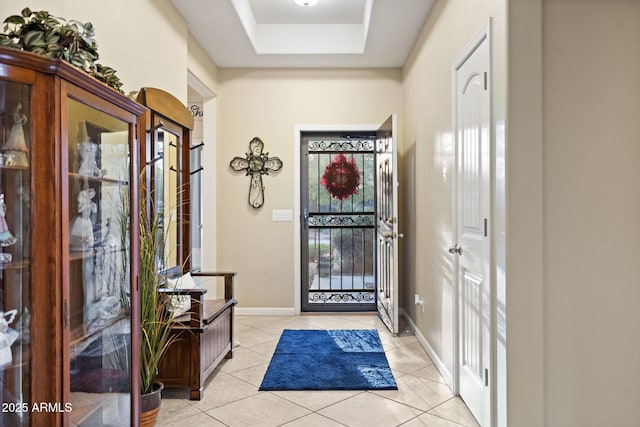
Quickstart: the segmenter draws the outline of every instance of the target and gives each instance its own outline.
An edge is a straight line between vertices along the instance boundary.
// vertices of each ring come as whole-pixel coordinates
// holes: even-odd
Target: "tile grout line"
[[[268,340],[264,342],[254,344],[250,347],[243,346],[242,348],[259,357],[267,359],[274,357],[264,353],[270,352],[267,347],[265,352],[260,352],[252,349],[252,347],[266,345],[277,340],[277,336],[285,329],[292,329],[297,324],[306,329],[310,328],[323,330],[330,329],[375,329],[379,331],[384,330],[372,324],[366,319],[357,319],[353,321],[349,319],[334,319],[330,322],[324,322],[317,318],[309,318],[309,323],[296,321],[296,316],[274,319],[278,330],[270,329],[264,329],[264,323],[259,327],[252,326],[253,322],[246,318],[244,322],[237,321],[236,325],[242,325],[242,329],[247,329],[238,333],[239,337],[245,332],[253,336],[261,334],[276,336],[273,340]],[[394,403],[419,412],[419,414],[397,426],[403,425],[426,414],[462,426],[466,425],[459,422],[431,412],[456,398],[456,396],[451,397],[427,410],[417,408],[411,404],[369,391],[363,390],[355,394],[323,406],[314,410],[300,404],[286,397],[280,396],[270,391],[265,391],[274,397],[281,399],[308,413],[277,425],[282,426],[302,419],[313,414],[341,425],[348,427],[349,424],[345,424],[319,412],[332,406],[337,405],[368,392],[372,396],[380,397]],[[264,392],[259,390],[259,386],[248,381],[257,378],[258,367],[266,363],[267,368],[269,361],[231,371],[224,371],[224,365],[218,368],[205,387],[205,389],[215,381],[217,376],[221,374],[226,375],[243,384],[255,389],[250,395],[238,398],[226,403],[208,409],[209,411],[246,400]],[[387,357],[387,353],[394,350],[399,352],[406,351],[413,353],[411,340],[399,340],[395,337],[384,336],[389,348],[385,348],[384,352]],[[422,367],[405,371],[396,369],[395,379],[410,375],[433,384],[444,384],[439,381],[415,374],[424,369],[434,365],[432,361]],[[229,425],[209,414],[206,410],[196,406],[190,401],[186,401],[198,410],[193,416],[197,416],[203,413],[208,417],[214,419],[224,425]],[[243,371],[256,370],[252,373],[248,372],[243,376],[249,380],[237,376]],[[166,425],[180,420],[175,420],[170,423],[163,423],[158,425]],[[328,323],[323,328],[322,323]],[[342,327],[335,327],[339,323]],[[344,325],[353,325],[350,328]],[[281,324],[281,329],[277,326]]]

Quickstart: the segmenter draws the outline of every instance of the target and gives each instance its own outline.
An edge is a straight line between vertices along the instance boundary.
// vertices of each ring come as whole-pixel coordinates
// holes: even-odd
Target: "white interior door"
[[[379,128],[376,135],[377,151],[376,157],[377,213],[377,307],[380,317],[394,335],[398,333],[399,308],[398,303],[398,252],[397,239],[402,236],[398,234],[398,223],[397,190],[398,186],[397,173],[397,148],[396,115],[392,114]]]
[[[458,366],[459,394],[482,426],[489,426],[491,422],[491,382],[489,369],[491,365],[491,308],[490,257],[491,242],[490,235],[491,205],[491,149],[490,42],[488,28],[471,43],[454,66],[455,102],[454,110],[456,163],[455,206],[456,240],[449,250],[455,257],[458,299]]]

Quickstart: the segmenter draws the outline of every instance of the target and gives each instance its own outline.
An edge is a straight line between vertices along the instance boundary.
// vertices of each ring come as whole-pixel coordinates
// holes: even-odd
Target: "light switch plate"
[[[284,209],[286,210],[273,210],[272,213],[272,220],[274,221],[283,222],[292,221],[293,217],[293,215],[292,210],[288,209]]]

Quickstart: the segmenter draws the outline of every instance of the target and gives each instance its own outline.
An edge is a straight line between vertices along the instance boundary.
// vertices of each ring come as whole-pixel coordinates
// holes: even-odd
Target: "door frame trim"
[[[493,71],[492,20],[491,16],[480,30],[465,46],[452,63],[452,119],[454,171],[452,181],[452,225],[453,235],[457,238],[459,227],[457,216],[457,146],[458,124],[456,118],[458,104],[457,97],[458,86],[457,81],[457,72],[483,41],[488,40],[489,60],[489,70],[488,83],[490,102],[489,100],[490,148],[490,172],[491,180],[490,184],[489,217],[489,229],[490,249],[489,253],[490,285],[489,305],[490,317],[489,343],[490,347],[489,376],[490,398],[490,422],[492,426],[496,425],[497,415],[497,371],[496,354],[497,350],[496,311],[496,280],[494,220],[495,206],[495,176],[496,152],[493,104],[494,100],[493,91]],[[454,362],[452,368],[452,390],[455,395],[460,395],[460,374],[461,358],[460,349],[459,298],[458,257],[455,257],[453,267],[453,298],[454,302],[452,313],[453,335],[453,348]]]
[[[358,131],[375,132],[379,127],[379,125],[363,124],[348,125],[343,124],[337,125],[305,124],[296,124],[294,127],[294,169],[293,176],[294,182],[293,223],[294,231],[293,235],[294,257],[293,261],[294,275],[294,310],[296,315],[301,314],[301,258],[300,239],[301,235],[300,188],[300,180],[301,166],[300,162],[301,148],[301,133],[318,131],[321,132],[360,132]]]

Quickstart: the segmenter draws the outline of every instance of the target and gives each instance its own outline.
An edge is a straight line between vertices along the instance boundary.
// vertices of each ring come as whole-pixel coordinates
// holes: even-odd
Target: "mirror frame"
[[[146,143],[140,143],[140,170],[144,177],[139,191],[146,191],[147,211],[155,215],[151,194],[155,190],[157,181],[155,175],[155,168],[151,166],[158,161],[166,162],[166,158],[155,156],[155,147],[157,135],[157,130],[162,129],[177,136],[178,141],[176,149],[176,194],[177,200],[170,202],[176,206],[177,235],[176,266],[180,266],[184,274],[191,270],[191,265],[190,200],[190,156],[191,132],[194,126],[194,119],[187,107],[171,94],[158,88],[144,87],[137,94],[136,101],[147,107],[146,122]],[[163,170],[168,171],[171,165],[164,163]],[[166,268],[175,267],[167,264]]]

